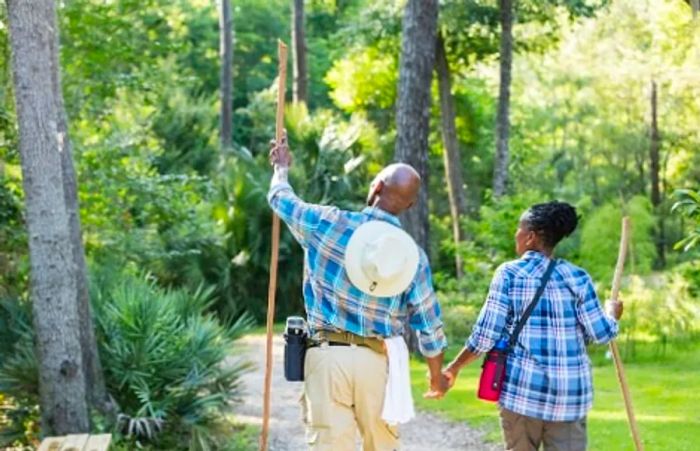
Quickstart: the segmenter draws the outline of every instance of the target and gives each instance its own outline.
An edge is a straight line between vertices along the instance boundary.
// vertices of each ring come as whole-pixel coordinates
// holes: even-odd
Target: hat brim
[[[403,230],[386,222],[374,220],[365,223],[356,229],[350,239],[346,248],[344,262],[347,275],[353,285],[366,294],[379,297],[390,297],[398,295],[406,291],[409,287],[415,276],[418,269],[419,259],[418,247],[414,240]],[[377,281],[371,280],[362,269],[362,260],[363,250],[368,243],[385,233],[390,233],[396,238],[400,240],[402,248],[406,250],[407,260],[405,266],[405,270],[400,272],[397,276],[389,280]]]

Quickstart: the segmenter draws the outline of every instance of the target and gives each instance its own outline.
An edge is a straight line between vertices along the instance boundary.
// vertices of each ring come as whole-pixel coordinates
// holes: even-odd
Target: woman
[[[499,401],[501,424],[507,450],[537,450],[543,444],[545,450],[586,450],[586,415],[592,404],[592,381],[590,363],[586,351],[586,343],[605,344],[617,335],[622,306],[620,302],[608,302],[607,313],[603,311],[589,275],[582,269],[562,259],[557,259],[549,281],[507,358],[505,379]],[[494,275],[485,304],[463,350],[445,369],[444,373],[452,386],[462,367],[491,350],[499,339],[507,339],[514,326],[534,297],[557,244],[576,229],[578,220],[575,208],[566,203],[555,201],[532,206],[522,215],[515,237],[518,259],[501,265]]]

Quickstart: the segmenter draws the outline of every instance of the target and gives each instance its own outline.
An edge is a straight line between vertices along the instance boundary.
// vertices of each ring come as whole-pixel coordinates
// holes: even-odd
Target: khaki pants
[[[304,393],[302,400],[302,409],[307,431],[306,439],[310,450],[317,451],[333,451],[356,450],[357,428],[361,434],[364,451],[393,451],[398,449],[398,434],[397,429],[386,424],[381,418],[387,374],[387,363],[386,356],[361,346],[330,346],[324,345],[306,350]]]
[[[586,418],[575,421],[564,421],[560,422],[550,421],[545,421],[519,414],[500,407],[501,424],[504,437],[506,451],[537,451],[542,444],[545,451],[585,451],[587,446],[586,423]]]

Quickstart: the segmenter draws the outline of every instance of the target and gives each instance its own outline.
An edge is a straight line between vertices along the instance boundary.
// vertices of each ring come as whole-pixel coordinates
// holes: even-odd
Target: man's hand
[[[623,311],[623,303],[618,300],[607,300],[605,304],[605,308],[607,315],[611,316],[617,320],[619,320],[622,315]]]
[[[443,374],[445,377],[447,381],[448,385],[448,389],[451,389],[454,385],[458,376],[459,372],[459,371],[453,364],[449,364],[443,371]]]
[[[449,389],[450,385],[448,379],[441,373],[434,377],[427,376],[430,382],[430,390],[422,396],[426,399],[441,399]]]
[[[269,156],[270,163],[277,168],[289,168],[292,163],[292,156],[288,146],[286,129],[279,144],[274,140],[270,141],[271,148]]]

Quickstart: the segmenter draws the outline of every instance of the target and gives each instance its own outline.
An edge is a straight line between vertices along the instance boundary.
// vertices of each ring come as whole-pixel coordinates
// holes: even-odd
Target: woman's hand
[[[422,396],[426,399],[441,399],[449,389],[451,386],[447,378],[444,373],[440,373],[437,377],[431,377],[428,372],[428,376],[430,388],[431,389]]]
[[[459,370],[453,364],[449,364],[443,371],[442,375],[443,374],[446,379],[447,383],[448,389],[451,389],[454,385],[458,376]]]

